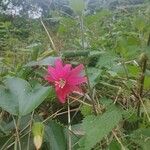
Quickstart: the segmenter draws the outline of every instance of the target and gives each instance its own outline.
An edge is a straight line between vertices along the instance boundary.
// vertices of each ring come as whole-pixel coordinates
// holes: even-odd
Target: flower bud
[[[34,136],[34,144],[37,150],[39,150],[41,148],[43,139],[41,136],[37,135],[38,136]]]
[[[32,127],[32,131],[34,138],[33,137],[34,144],[37,150],[39,150],[41,148],[43,140],[44,129],[44,125],[40,122],[35,122],[37,123],[34,123]]]

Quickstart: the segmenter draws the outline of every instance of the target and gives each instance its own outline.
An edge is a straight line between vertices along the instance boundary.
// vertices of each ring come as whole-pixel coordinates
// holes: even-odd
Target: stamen
[[[55,81],[55,86],[59,86],[59,88],[63,88],[65,86],[66,82],[66,81],[60,78],[59,81]]]

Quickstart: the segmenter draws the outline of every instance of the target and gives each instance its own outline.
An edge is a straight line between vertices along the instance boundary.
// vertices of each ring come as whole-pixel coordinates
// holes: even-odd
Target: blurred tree
[[[5,1],[7,0],[1,0],[0,3],[0,13],[4,13],[12,15],[18,15],[26,17],[38,17],[42,15],[43,16],[49,16],[50,12],[51,11],[55,10],[59,10],[64,12],[69,13],[71,12],[68,4],[70,3],[66,0],[33,0],[11,0]]]
[[[6,13],[12,15],[18,15],[26,17],[30,17],[33,18],[43,16],[50,16],[51,12],[52,11],[57,10],[57,11],[62,13],[63,14],[67,14],[72,15],[72,10],[69,5],[69,0],[30,0],[0,0],[0,13]],[[112,8],[116,8],[116,6],[124,5],[129,4],[127,5],[133,4],[131,5],[138,4],[145,2],[143,1],[145,0],[125,0],[127,1],[121,0],[85,0],[87,3],[87,9],[92,13],[101,8],[105,7]]]

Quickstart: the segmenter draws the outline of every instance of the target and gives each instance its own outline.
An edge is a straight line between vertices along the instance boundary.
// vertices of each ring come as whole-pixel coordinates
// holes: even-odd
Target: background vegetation
[[[47,65],[53,65],[54,61],[59,56],[66,62],[76,65],[82,63],[85,65],[85,72],[89,80],[88,84],[83,86],[84,95],[78,95],[74,94],[69,97],[70,101],[72,149],[77,150],[97,150],[101,149],[116,150],[126,149],[133,150],[149,150],[150,144],[150,64],[149,60],[150,54],[150,5],[149,1],[137,0],[129,1],[119,0],[103,1],[93,0],[86,2],[86,7],[84,1],[76,0],[79,2],[57,0],[53,1],[43,0],[26,1],[17,0],[2,1],[0,3],[0,108],[0,146],[1,150],[10,149],[33,149],[37,146],[33,139],[38,136],[43,143],[41,149],[46,150],[67,150],[68,140],[67,104],[61,105],[57,100],[55,93],[52,88],[44,79],[46,72]]]

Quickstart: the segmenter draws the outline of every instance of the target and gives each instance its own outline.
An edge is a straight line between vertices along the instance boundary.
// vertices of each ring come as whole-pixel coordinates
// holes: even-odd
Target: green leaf
[[[109,99],[105,97],[102,97],[99,101],[103,106],[107,108],[108,107],[111,105],[112,105],[113,101],[112,99]]]
[[[144,87],[146,90],[150,89],[150,76],[145,76],[144,85]]]
[[[115,53],[110,51],[109,52],[105,52],[102,54],[101,55],[99,58],[97,66],[101,68],[103,67],[108,68],[109,68],[116,64],[116,60],[117,58]]]
[[[43,66],[46,65],[44,66],[50,65],[54,65],[55,60],[59,57],[50,57],[52,56],[48,57],[44,59],[37,61],[32,61],[26,64],[25,66],[28,67],[39,66]]]
[[[65,138],[64,129],[62,126],[54,121],[49,121],[46,127],[45,128],[45,141],[48,147],[48,149],[53,150],[66,150],[67,148],[67,143]]]
[[[0,87],[0,107],[5,110],[11,114],[15,115],[22,116],[26,115],[31,112],[41,104],[48,95],[50,91],[50,87],[44,87],[40,85],[34,86],[36,87],[31,87],[31,85],[26,81],[22,79],[18,78],[8,78],[4,81],[5,87],[1,86]]]
[[[134,142],[140,146],[141,146],[142,150],[149,150],[150,144],[150,138],[149,140],[150,134],[150,128],[144,129],[145,128],[141,128],[139,129],[134,131],[130,136]]]
[[[109,150],[121,150],[121,146],[120,145],[117,141],[113,140],[110,144],[109,146]]]
[[[137,77],[139,75],[140,69],[138,66],[128,65],[127,68],[130,75],[130,76]]]
[[[113,128],[118,124],[121,119],[122,118],[121,113],[116,107],[111,107],[111,109],[110,109],[102,115],[96,116],[92,115],[87,117],[83,120],[83,127],[86,133],[84,137],[80,139],[79,144],[84,150],[91,150],[91,148],[92,148],[106,136],[110,133]]]
[[[89,79],[91,87],[93,87],[97,84],[97,80],[101,73],[101,70],[93,67],[88,67],[87,72]]]
[[[136,28],[140,31],[142,32],[144,29],[146,25],[146,21],[144,16],[140,15],[141,16],[136,16],[134,19],[134,24],[135,28]]]
[[[93,110],[92,107],[91,107],[87,105],[83,105],[81,108],[81,112],[83,116],[87,116],[92,114]]]

